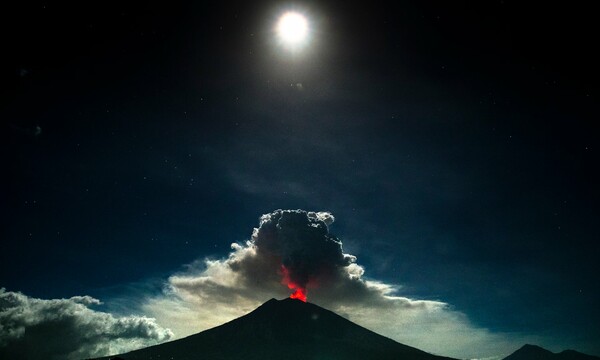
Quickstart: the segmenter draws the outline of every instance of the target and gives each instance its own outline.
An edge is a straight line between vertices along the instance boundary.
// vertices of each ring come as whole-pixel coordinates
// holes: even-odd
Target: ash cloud
[[[253,233],[251,243],[256,249],[256,257],[262,259],[271,259],[277,261],[285,268],[290,281],[305,290],[307,286],[318,287],[323,281],[334,282],[342,276],[345,268],[356,261],[356,257],[342,253],[342,243],[333,235],[329,233],[328,225],[334,222],[334,217],[328,212],[308,212],[300,210],[277,210],[272,213],[263,215],[260,220],[260,225]]]
[[[227,302],[237,298],[261,302],[274,296],[279,298],[289,296],[290,292],[286,285],[282,265],[287,269],[290,280],[309,290],[309,300],[318,304],[332,307],[342,305],[356,304],[384,306],[393,302],[406,308],[441,307],[446,305],[439,302],[412,301],[406,298],[393,296],[396,287],[378,282],[363,279],[364,269],[356,263],[356,256],[343,253],[341,241],[329,232],[329,227],[334,221],[333,215],[327,212],[310,212],[302,210],[277,210],[260,217],[259,227],[254,229],[251,238],[243,245],[232,243],[232,251],[226,260],[209,260],[191,265],[187,273],[173,275],[169,280],[170,290],[188,299],[191,298],[200,303],[217,300]]]
[[[111,314],[90,309],[91,306],[102,304],[99,300],[88,296],[77,296],[66,299],[39,299],[30,297],[18,292],[10,292],[0,287],[0,358],[19,358],[32,360],[41,359],[78,359],[101,356],[127,351],[165,341],[173,337],[171,330],[162,327],[152,318],[136,316],[116,317]]]
[[[400,296],[401,286],[365,278],[365,269],[357,263],[356,257],[343,252],[341,240],[328,231],[335,219],[332,214],[325,212],[310,212],[302,210],[277,210],[260,217],[259,226],[254,229],[249,240],[243,244],[233,243],[230,255],[224,259],[206,259],[192,264],[184,271],[168,278],[163,295],[147,300],[142,309],[183,336],[216,326],[249,312],[268,299],[288,297],[291,293],[285,283],[282,265],[289,271],[290,280],[308,288],[308,300],[338,313],[361,325],[406,344],[434,353],[458,357],[490,356],[509,353],[527,337],[493,333],[476,326],[463,314],[441,301],[421,300]],[[481,349],[488,349],[486,354],[481,354]]]

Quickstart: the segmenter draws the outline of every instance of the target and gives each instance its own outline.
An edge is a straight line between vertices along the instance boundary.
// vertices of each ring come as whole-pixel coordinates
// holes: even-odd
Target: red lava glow
[[[307,301],[306,290],[302,288],[296,288],[295,292],[289,296],[291,297],[290,298],[295,299],[302,300],[300,301],[306,302]]]
[[[303,287],[298,285],[292,281],[291,280],[289,276],[289,272],[287,268],[286,267],[282,265],[281,268],[283,276],[283,283],[290,289],[295,289],[294,293],[290,295],[290,298],[295,299],[302,300],[300,301],[306,302],[307,300],[307,295],[306,288]]]

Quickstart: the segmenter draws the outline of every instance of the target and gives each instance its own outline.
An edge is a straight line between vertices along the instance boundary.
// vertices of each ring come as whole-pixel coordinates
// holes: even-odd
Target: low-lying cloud
[[[220,324],[250,311],[271,297],[282,298],[290,295],[289,279],[297,286],[304,287],[308,293],[308,301],[332,310],[364,326],[398,341],[433,353],[464,358],[509,354],[527,339],[507,334],[498,334],[473,325],[464,314],[451,308],[446,302],[412,299],[399,295],[399,286],[365,278],[365,269],[357,263],[356,257],[343,253],[342,242],[328,231],[334,220],[333,214],[325,212],[309,212],[301,210],[278,210],[261,217],[259,226],[245,244],[232,243],[232,251],[226,259],[201,261],[189,266],[186,271],[172,276],[168,279],[163,296],[148,299],[143,309],[175,330],[178,336],[188,335]]]
[[[170,330],[162,327],[152,318],[136,316],[117,317],[111,314],[90,309],[91,306],[100,305],[100,301],[89,296],[77,296],[66,299],[55,299],[49,300],[33,298],[18,292],[10,292],[0,287],[0,359],[80,359],[118,353],[162,342],[172,338],[173,334]]]

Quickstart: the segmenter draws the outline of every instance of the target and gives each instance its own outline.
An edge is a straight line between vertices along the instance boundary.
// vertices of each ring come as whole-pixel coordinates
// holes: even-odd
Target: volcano
[[[503,359],[504,360],[600,360],[600,357],[585,354],[572,350],[566,350],[559,353],[554,353],[541,347],[534,345],[526,344],[515,352]]]
[[[404,345],[366,329],[330,311],[313,304],[289,298],[282,300],[271,299],[248,314],[224,324],[185,338],[119,355],[103,358],[132,360],[143,359],[176,359],[180,360],[205,359],[233,360],[276,359],[304,360],[327,359],[361,360],[368,359],[435,360],[447,360],[451,358],[433,355],[412,347]]]

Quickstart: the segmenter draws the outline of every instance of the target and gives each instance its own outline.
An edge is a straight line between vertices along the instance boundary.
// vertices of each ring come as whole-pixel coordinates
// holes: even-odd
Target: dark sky
[[[400,1],[389,4],[374,2],[298,2],[293,4],[246,1],[241,3],[133,5],[32,3],[4,6],[1,12],[2,55],[0,112],[2,164],[0,287],[46,300],[87,294],[108,301],[127,284],[165,277],[185,264],[204,257],[226,257],[231,243],[246,241],[261,215],[280,208],[331,211],[337,219],[331,230],[344,242],[344,250],[357,256],[371,278],[402,285],[403,296],[446,301],[476,324],[494,331],[519,332],[556,338],[584,351],[600,356],[598,189],[598,96],[596,14],[585,2],[562,3],[503,1]],[[289,7],[306,12],[313,30],[309,45],[293,55],[277,46],[272,29],[278,16]]]

